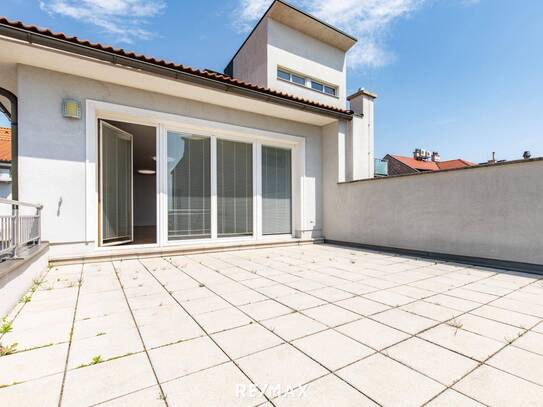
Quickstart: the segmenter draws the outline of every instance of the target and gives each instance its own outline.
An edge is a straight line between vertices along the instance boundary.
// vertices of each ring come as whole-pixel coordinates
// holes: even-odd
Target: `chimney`
[[[495,152],[492,152],[492,159],[487,162],[489,164],[495,164],[497,162],[495,158]]]
[[[353,180],[365,179],[374,177],[374,102],[377,96],[374,94],[361,88],[361,89],[346,98],[350,103],[350,109],[354,112],[353,119],[348,123],[347,136],[345,144],[345,157],[346,179]]]

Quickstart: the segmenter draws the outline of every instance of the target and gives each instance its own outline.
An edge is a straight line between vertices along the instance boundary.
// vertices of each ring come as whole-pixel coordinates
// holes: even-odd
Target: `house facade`
[[[0,87],[16,97],[18,113],[17,151],[17,199],[42,204],[42,238],[50,242],[52,257],[118,252],[124,250],[157,250],[174,247],[245,244],[318,239],[323,237],[323,220],[325,213],[323,194],[326,184],[373,177],[373,94],[361,90],[347,97],[345,59],[356,39],[280,1],[275,1],[237,52],[223,74],[207,70],[198,70],[86,41],[0,18]],[[325,169],[324,162],[335,162],[333,170]]]

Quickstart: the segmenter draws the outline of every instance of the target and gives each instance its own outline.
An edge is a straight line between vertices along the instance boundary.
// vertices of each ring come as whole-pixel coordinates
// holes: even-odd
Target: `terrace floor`
[[[4,347],[17,342],[16,352],[0,358],[0,405],[5,406],[214,406],[421,406],[534,406],[543,404],[543,276],[529,275],[325,245],[312,245],[57,267],[50,270],[9,316],[14,329],[0,337]]]

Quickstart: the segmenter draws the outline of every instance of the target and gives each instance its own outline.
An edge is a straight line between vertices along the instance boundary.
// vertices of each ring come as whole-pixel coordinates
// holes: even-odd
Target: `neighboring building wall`
[[[43,238],[55,244],[63,242],[74,243],[79,242],[83,248],[94,249],[94,242],[85,242],[85,215],[86,197],[85,174],[85,120],[72,120],[61,117],[61,104],[64,97],[78,98],[85,106],[85,100],[90,99],[210,120],[252,128],[279,132],[304,137],[306,142],[304,197],[304,225],[309,235],[320,236],[322,227],[321,178],[321,128],[313,126],[235,110],[209,104],[144,91],[26,66],[18,66],[18,89],[20,120],[19,146],[20,158],[20,200],[43,204]]]
[[[325,238],[331,240],[458,255],[539,264],[543,264],[543,252],[541,245],[543,238],[543,161],[516,162],[504,165],[486,166],[401,177],[393,177],[339,184],[335,180],[335,153],[332,137],[323,137],[324,227]],[[334,128],[329,125],[326,131],[333,135]]]
[[[268,86],[267,74],[268,76],[267,53],[268,19],[263,19],[235,57],[233,61],[233,77],[243,81],[259,85],[264,87]]]
[[[346,108],[346,56],[345,52],[315,39],[280,23],[272,19],[268,19],[268,48],[267,52],[268,68],[268,87],[307,99],[314,100],[324,104]],[[277,69],[278,65],[290,70],[339,87],[339,92],[337,97],[326,95],[308,88],[283,81],[277,79]]]
[[[397,175],[414,174],[418,173],[418,171],[408,166],[397,160],[389,155],[387,155],[383,158],[388,161],[388,175],[390,176]]]

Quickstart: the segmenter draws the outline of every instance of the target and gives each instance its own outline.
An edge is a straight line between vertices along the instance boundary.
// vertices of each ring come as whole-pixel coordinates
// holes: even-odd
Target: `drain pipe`
[[[19,200],[18,191],[18,100],[15,94],[4,88],[0,88],[0,96],[4,96],[11,104],[10,112],[5,112],[11,123],[11,150],[12,160],[11,167],[12,189],[12,200]],[[2,104],[2,110],[5,111],[5,107]]]

